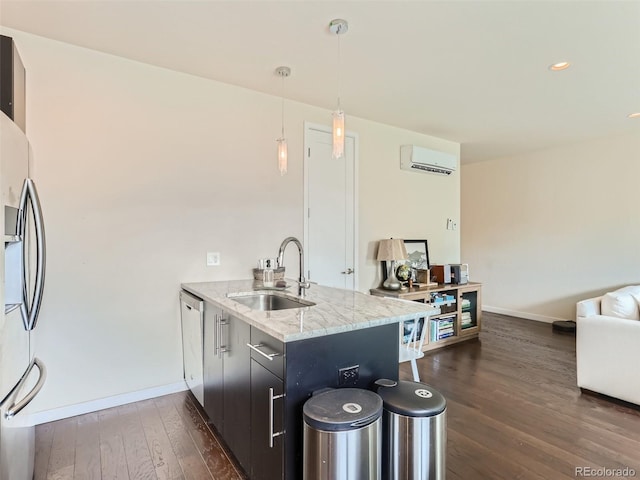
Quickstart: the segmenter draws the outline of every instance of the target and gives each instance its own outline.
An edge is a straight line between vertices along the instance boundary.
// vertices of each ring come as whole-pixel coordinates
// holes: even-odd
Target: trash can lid
[[[318,430],[333,431],[346,431],[364,427],[376,421],[382,415],[382,399],[375,393],[367,390],[352,388],[341,388],[322,392],[311,397],[303,406],[303,414],[305,423]]]
[[[446,408],[446,400],[443,395],[428,385],[420,383],[408,381],[401,381],[395,382],[384,379],[376,381],[378,395],[382,398],[384,405],[384,409],[394,413],[410,417],[428,417],[437,415],[443,412]]]

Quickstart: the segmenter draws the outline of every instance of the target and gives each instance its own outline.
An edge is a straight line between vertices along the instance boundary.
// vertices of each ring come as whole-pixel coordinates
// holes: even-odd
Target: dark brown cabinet
[[[284,381],[275,375],[255,360],[251,359],[251,416],[252,420],[251,443],[251,480],[278,480],[283,478],[284,454],[284,417],[283,413],[284,399]]]
[[[222,320],[222,309],[216,307],[209,303],[205,303],[204,312],[204,344],[203,348],[204,358],[204,409],[208,416],[210,424],[211,422],[219,432],[223,434],[223,407],[224,403],[223,390],[224,383],[223,372],[223,361],[219,343],[221,339],[220,330]]]
[[[228,318],[221,328],[224,345],[222,349],[223,363],[223,380],[224,386],[223,401],[224,421],[223,436],[239,462],[245,470],[249,471],[251,463],[250,451],[251,419],[250,415],[251,401],[251,379],[250,358],[247,351],[247,344],[250,340],[250,328],[248,324],[237,318],[227,314]]]
[[[247,344],[250,340],[250,328],[248,324],[206,302],[204,318],[204,408],[211,422],[221,434],[243,468],[248,471],[250,467],[250,449],[251,419],[250,415],[251,401],[251,370]]]
[[[251,480],[280,480],[284,478],[285,440],[286,433],[285,429],[284,408],[286,398],[284,376],[286,360],[285,351],[285,344],[269,335],[259,329],[251,327],[251,342],[249,346],[251,359]]]

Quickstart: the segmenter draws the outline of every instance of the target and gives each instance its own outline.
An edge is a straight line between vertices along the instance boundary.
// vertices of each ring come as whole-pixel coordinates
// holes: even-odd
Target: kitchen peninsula
[[[398,379],[399,322],[439,313],[438,309],[428,305],[408,301],[370,296],[361,293],[314,285],[307,292],[303,301],[312,305],[276,310],[260,310],[233,300],[256,295],[254,281],[187,283],[182,285],[182,289],[203,302],[203,331],[204,408],[209,418],[252,480],[294,479],[302,477],[302,406],[315,390],[345,386],[368,388],[379,378]],[[289,292],[264,291],[266,295],[284,296],[302,301]]]

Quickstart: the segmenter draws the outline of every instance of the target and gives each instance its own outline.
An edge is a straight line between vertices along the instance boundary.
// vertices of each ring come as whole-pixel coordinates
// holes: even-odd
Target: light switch
[[[207,266],[219,266],[220,264],[220,253],[218,252],[207,252]]]

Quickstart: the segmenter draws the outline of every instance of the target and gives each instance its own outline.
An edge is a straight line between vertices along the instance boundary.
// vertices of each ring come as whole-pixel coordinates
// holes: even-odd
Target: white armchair
[[[579,387],[640,405],[640,369],[637,368],[638,358],[640,354],[640,313],[638,309],[638,301],[640,297],[640,286],[636,287],[627,287],[602,296],[577,302],[576,352],[577,370],[577,383]]]

